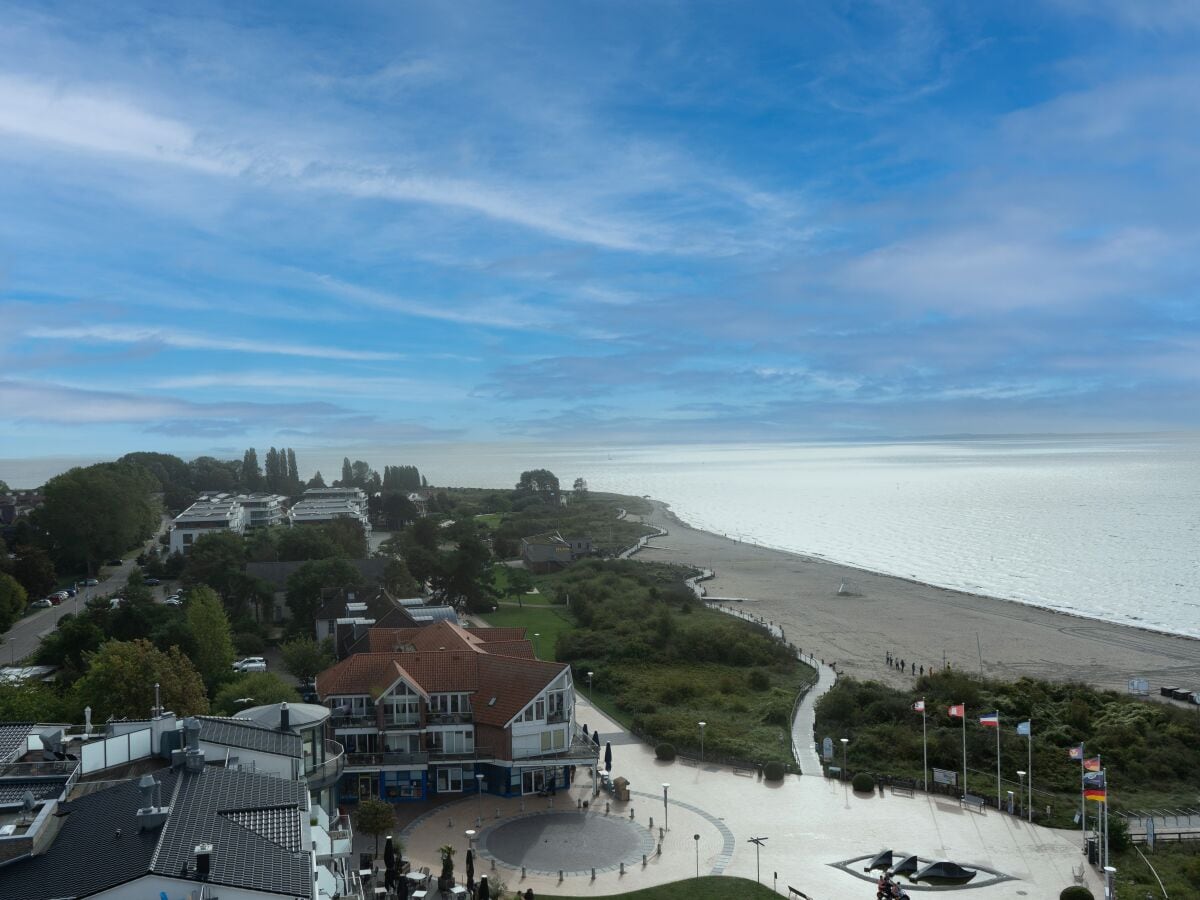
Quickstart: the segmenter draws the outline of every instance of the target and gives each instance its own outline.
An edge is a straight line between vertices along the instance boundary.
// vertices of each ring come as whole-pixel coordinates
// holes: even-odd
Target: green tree
[[[268,491],[277,492],[281,489],[282,482],[281,475],[281,464],[280,455],[276,448],[272,447],[267,452],[264,465],[265,484]]]
[[[249,448],[244,452],[241,471],[241,480],[246,489],[250,491],[262,491],[263,476],[259,464],[255,448]]]
[[[278,676],[268,672],[258,672],[241,675],[223,684],[214,697],[213,707],[216,714],[233,715],[251,706],[264,705],[284,702],[293,703],[300,702],[301,698],[295,689]]]
[[[0,573],[0,632],[7,631],[25,610],[28,600],[25,588],[15,579],[8,574]]]
[[[38,598],[43,596],[53,589],[57,581],[55,569],[50,557],[43,549],[30,545],[24,545],[17,548],[11,574],[24,588],[29,597]]]
[[[559,488],[559,480],[549,469],[537,469],[522,472],[519,481],[516,486],[517,490],[526,491],[544,491],[557,492]]]
[[[294,626],[299,633],[311,633],[318,609],[322,604],[326,591],[358,591],[361,581],[358,571],[344,559],[327,559],[308,561],[289,576],[286,589],[287,603],[292,613]]]
[[[35,652],[35,658],[39,664],[60,666],[59,681],[71,683],[85,671],[87,656],[97,651],[105,639],[105,634],[90,615],[75,616],[68,614],[60,619],[58,627],[44,638]]]
[[[335,660],[331,648],[325,644],[319,644],[311,638],[304,637],[284,643],[281,648],[282,661],[285,669],[296,678],[303,682],[311,681],[316,675],[333,664]]]
[[[124,455],[116,462],[140,465],[149,471],[158,481],[163,495],[163,502],[168,510],[183,510],[194,500],[195,492],[192,486],[191,472],[187,463],[177,456],[154,452],[136,452]]]
[[[295,452],[291,447],[286,450],[286,489],[288,494],[293,494],[297,493],[301,483],[299,477]]]
[[[185,606],[187,622],[195,642],[195,651],[192,659],[210,689],[229,675],[235,655],[229,622],[220,599],[209,587],[196,587],[189,592]]]
[[[354,519],[344,517],[335,519],[324,526],[324,530],[338,550],[336,555],[351,559],[362,559],[368,556],[368,543],[362,523]]]
[[[14,682],[0,682],[0,721],[11,722],[39,722],[68,721],[74,717],[68,710],[61,697],[52,688],[37,681],[26,680]]]
[[[433,579],[434,591],[448,603],[465,607],[468,611],[475,612],[485,611],[490,608],[492,600],[490,589],[491,577],[489,551],[473,530],[469,532],[465,529],[460,532],[456,549],[447,556],[440,571]]]
[[[94,718],[103,721],[110,717],[145,718],[154,705],[154,685],[159,684],[163,706],[181,716],[207,713],[209,705],[202,678],[192,662],[175,646],[166,653],[157,649],[147,639],[127,642],[110,640],[90,657],[88,671],[75,685],[75,698],[80,706],[91,706]]]
[[[407,493],[397,491],[384,493],[382,500],[382,512],[386,527],[390,530],[397,530],[414,521],[419,517],[417,507],[408,498]]]
[[[235,491],[239,488],[241,480],[240,465],[234,461],[221,460],[208,456],[201,456],[189,462],[188,466],[195,491]]]
[[[353,486],[354,473],[353,468],[348,457],[344,457],[342,468],[342,476],[338,486],[347,487]]]
[[[387,561],[384,572],[384,587],[394,596],[402,598],[411,598],[420,596],[422,592],[422,587],[411,574],[405,562],[401,559],[393,557]]]
[[[160,521],[160,509],[155,495],[160,487],[156,478],[140,465],[125,463],[103,463],[84,468],[76,468],[50,479],[43,488],[44,505],[35,512],[36,521],[46,532],[54,555],[59,563],[69,568],[85,568],[92,573],[103,559],[121,554],[153,535]]]
[[[121,595],[127,604],[142,606],[153,604],[153,597],[151,589],[145,584],[144,577],[139,569],[133,568],[127,578],[125,587],[121,590]]]
[[[324,488],[327,486],[321,473],[318,469],[312,478],[307,482],[306,488]]]
[[[335,542],[324,527],[315,525],[304,525],[288,529],[283,529],[277,540],[277,553],[279,561],[301,561],[331,558],[344,555],[341,546]]]
[[[377,798],[367,798],[360,802],[354,816],[354,829],[362,833],[369,834],[375,836],[375,857],[379,852],[379,837],[391,833],[395,827],[395,817],[393,809],[389,803]]]
[[[7,494],[11,492],[9,485],[4,480],[0,479],[0,494]]]
[[[181,579],[188,585],[205,584],[214,589],[223,598],[229,598],[239,577],[243,571],[245,563],[245,542],[241,535],[234,532],[223,531],[202,536],[195,542],[187,556]]]

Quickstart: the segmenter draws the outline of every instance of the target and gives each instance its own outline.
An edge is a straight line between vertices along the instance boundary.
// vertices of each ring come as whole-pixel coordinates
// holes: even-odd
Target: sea
[[[403,448],[296,449],[302,473],[320,469],[328,479],[338,477],[345,454],[373,465],[416,464],[434,485],[510,488],[524,469],[549,468],[565,487],[584,477],[590,489],[649,496],[667,502],[678,517],[692,526],[750,542],[983,595],[994,596],[1097,619],[1200,637],[1200,435],[1118,435],[1114,436],[974,438],[887,442],[599,446],[538,443],[415,445]],[[0,460],[0,478],[14,485],[36,484],[79,460]]]

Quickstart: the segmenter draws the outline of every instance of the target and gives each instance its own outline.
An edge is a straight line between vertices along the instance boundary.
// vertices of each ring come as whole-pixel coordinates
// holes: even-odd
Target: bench
[[[891,791],[894,796],[902,796],[910,798],[914,797],[915,787],[915,782],[905,779],[894,779],[891,784]]]
[[[960,800],[960,808],[965,807],[971,808],[981,813],[985,810],[985,800],[981,797],[967,794],[962,796]]]

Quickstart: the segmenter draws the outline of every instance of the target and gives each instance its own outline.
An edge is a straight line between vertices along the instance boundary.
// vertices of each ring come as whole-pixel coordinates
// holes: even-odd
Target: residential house
[[[560,532],[555,531],[523,538],[521,544],[521,557],[526,568],[533,572],[544,573],[557,570],[584,556],[590,555],[593,551],[591,539],[584,537],[576,537],[564,538]]]
[[[240,503],[231,496],[223,496],[199,500],[174,519],[169,531],[169,547],[171,553],[187,554],[196,540],[207,534],[230,532],[240,535],[244,533],[246,522],[245,513]]]
[[[249,562],[246,567],[246,574],[266,582],[272,590],[273,598],[270,621],[279,624],[292,615],[286,603],[286,591],[287,581],[291,574],[304,565],[306,561],[287,561],[285,562]],[[389,560],[381,557],[345,560],[355,568],[364,583],[378,585],[383,582]],[[340,597],[342,592],[337,592],[336,596]],[[332,592],[330,600],[334,599]]]
[[[318,675],[316,686],[320,700],[333,710],[332,724],[336,740],[346,748],[346,766],[338,794],[343,803],[374,796],[398,803],[480,791],[505,796],[516,796],[568,786],[577,765],[595,765],[596,747],[583,736],[574,719],[574,689],[569,665],[537,660],[523,629],[469,629],[447,622],[438,622],[419,628],[370,628],[365,647]]]
[[[361,488],[312,488],[305,491],[301,499],[289,511],[290,522],[293,526],[303,524],[326,524],[340,518],[350,518],[359,521],[368,535],[372,529],[369,520],[367,496]]]

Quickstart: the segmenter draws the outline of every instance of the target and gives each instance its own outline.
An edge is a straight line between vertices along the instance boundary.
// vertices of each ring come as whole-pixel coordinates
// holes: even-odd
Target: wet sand
[[[1154,695],[1163,684],[1200,690],[1200,641],[1054,612],[1000,599],[969,594],[744,543],[685,526],[657,501],[653,514],[641,518],[670,532],[653,540],[634,559],[681,563],[714,570],[717,577],[704,583],[709,597],[743,598],[737,606],[783,626],[789,641],[856,677],[880,679],[900,686],[913,680],[886,665],[886,652],[921,666],[942,668],[944,659],[957,669],[979,673],[994,677],[1013,678],[1027,675],[1058,680],[1077,680],[1124,691],[1131,676],[1146,678]],[[850,594],[837,594],[844,580]]]

